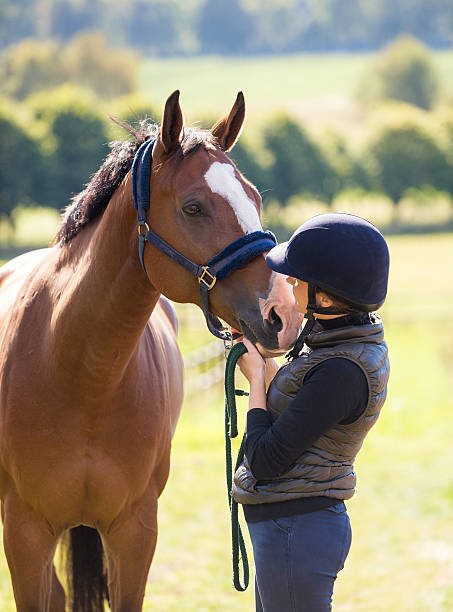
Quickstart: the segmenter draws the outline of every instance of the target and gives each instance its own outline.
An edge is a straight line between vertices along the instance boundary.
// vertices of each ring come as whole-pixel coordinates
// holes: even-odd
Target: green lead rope
[[[236,395],[249,395],[245,392],[235,389],[234,373],[238,358],[248,351],[243,343],[238,343],[232,347],[227,357],[225,371],[225,435],[226,457],[226,476],[228,500],[231,516],[231,535],[232,547],[233,581],[234,587],[239,591],[245,591],[249,583],[249,568],[247,554],[238,516],[238,503],[233,499],[232,490],[233,479],[232,460],[232,450],[231,439],[237,437],[238,433],[237,426]],[[244,457],[245,434],[239,450],[234,472],[239,467]],[[242,562],[243,584],[240,578],[240,560]]]

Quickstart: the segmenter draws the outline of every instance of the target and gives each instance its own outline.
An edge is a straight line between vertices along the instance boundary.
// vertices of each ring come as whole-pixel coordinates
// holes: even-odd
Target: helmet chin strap
[[[305,324],[295,343],[294,347],[291,350],[286,356],[287,359],[292,360],[298,357],[305,343],[306,339],[312,331],[316,321],[315,314],[328,315],[346,315],[359,312],[357,309],[347,306],[339,308],[335,307],[323,307],[316,304],[316,293],[317,287],[314,283],[308,282],[308,302],[305,317],[304,315]]]

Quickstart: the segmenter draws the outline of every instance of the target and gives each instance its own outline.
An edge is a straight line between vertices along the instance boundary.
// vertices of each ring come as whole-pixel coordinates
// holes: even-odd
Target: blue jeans
[[[252,543],[255,562],[256,577],[255,582],[256,612],[326,612],[331,610],[334,583],[338,573],[343,567],[351,545],[351,528],[349,518],[344,503],[340,502],[334,506],[309,513],[282,518],[247,523]]]

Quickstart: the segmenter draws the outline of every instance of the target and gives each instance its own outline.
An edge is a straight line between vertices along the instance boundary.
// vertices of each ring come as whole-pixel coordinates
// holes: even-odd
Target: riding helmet
[[[376,227],[366,220],[354,215],[343,213],[320,214],[308,220],[297,229],[289,240],[273,248],[266,256],[267,266],[276,271],[300,279],[327,292],[359,310],[369,312],[376,310],[384,303],[387,291],[389,268],[389,252],[385,239]]]

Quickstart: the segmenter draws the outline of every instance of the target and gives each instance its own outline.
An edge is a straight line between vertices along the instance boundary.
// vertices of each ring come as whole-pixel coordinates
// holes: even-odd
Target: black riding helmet
[[[266,257],[267,264],[271,269],[307,282],[309,287],[308,319],[314,312],[326,314],[345,314],[356,311],[369,312],[376,310],[383,304],[386,296],[389,270],[389,252],[385,239],[376,227],[366,220],[354,215],[343,213],[320,214],[308,220],[295,231],[290,240],[273,248]],[[315,306],[315,290],[320,288],[348,305],[347,309],[327,309]]]

